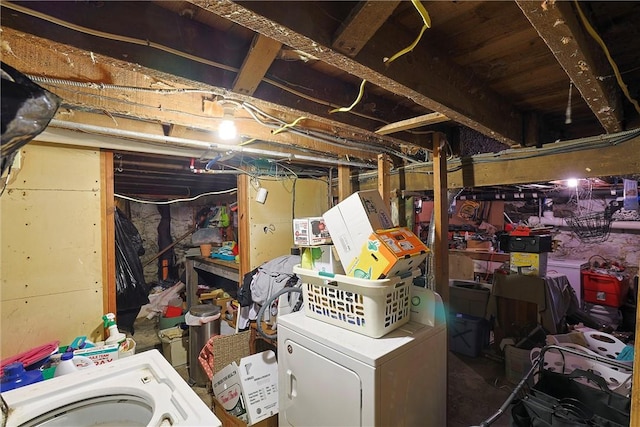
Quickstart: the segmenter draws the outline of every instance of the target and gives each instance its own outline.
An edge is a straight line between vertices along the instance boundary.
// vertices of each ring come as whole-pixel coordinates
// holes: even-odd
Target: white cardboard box
[[[242,419],[246,416],[247,424],[253,425],[278,413],[278,370],[276,356],[273,351],[270,350],[248,356],[241,359],[239,364],[232,363],[214,375],[212,383],[213,392],[216,399],[230,412]]]
[[[247,421],[247,413],[241,386],[240,377],[237,364],[234,362],[223,368],[214,375],[212,379],[212,387],[215,398],[227,412],[237,417],[246,423]]]
[[[102,345],[94,347],[83,349],[74,350],[74,355],[78,355],[87,357],[91,359],[96,365],[100,365],[112,362],[120,357],[119,350],[120,344],[109,344],[107,345]]]
[[[350,265],[354,258],[360,254],[362,247],[366,242],[372,232],[382,229],[393,228],[390,210],[384,203],[377,190],[367,190],[354,193],[323,214],[323,216],[343,267]]]
[[[321,217],[310,217],[308,218],[299,218],[293,220],[293,226],[294,244],[301,246],[310,246],[327,244],[331,243],[331,237],[325,223],[325,220]]]

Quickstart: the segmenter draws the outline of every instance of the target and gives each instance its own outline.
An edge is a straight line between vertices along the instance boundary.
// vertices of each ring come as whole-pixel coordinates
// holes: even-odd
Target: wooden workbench
[[[229,261],[213,258],[200,256],[186,257],[185,267],[186,269],[186,283],[187,305],[189,308],[193,304],[197,304],[198,300],[196,295],[198,283],[198,274],[196,270],[200,270],[205,271],[217,276],[233,281],[236,285],[240,283],[239,270],[240,265],[233,261]]]

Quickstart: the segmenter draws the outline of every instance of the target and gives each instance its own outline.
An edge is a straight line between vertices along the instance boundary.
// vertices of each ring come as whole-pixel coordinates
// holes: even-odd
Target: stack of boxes
[[[366,279],[376,280],[401,275],[416,270],[425,259],[429,250],[419,238],[410,230],[404,227],[394,227],[389,210],[376,190],[368,190],[354,193],[319,217],[293,219],[294,244],[301,249],[301,267],[320,272],[339,274]]]
[[[365,303],[363,307],[379,307],[384,314],[384,304],[393,299],[393,307],[385,313],[393,320],[386,319],[382,316],[374,316],[374,320],[399,326],[409,320],[410,295],[412,280],[429,251],[422,241],[410,230],[404,227],[394,227],[389,210],[376,189],[354,193],[324,213],[322,217],[294,219],[294,242],[301,250],[301,268],[309,271],[303,278],[305,305],[315,306],[308,300],[318,298],[327,303],[307,314],[334,324],[338,317],[350,325],[347,329],[358,330],[352,324],[371,322],[372,318],[367,316],[357,318],[346,313],[339,312],[338,308],[351,304],[360,304],[360,299],[366,302],[377,300],[372,304]],[[332,278],[338,290],[324,286],[316,273]],[[362,334],[379,333],[381,329],[375,328],[375,332],[367,327]],[[381,295],[398,291],[402,293],[395,302],[396,295]],[[342,301],[338,297],[344,294],[348,300]],[[389,332],[391,328],[385,327],[384,333]],[[384,286],[387,282],[393,285]]]
[[[429,250],[412,231],[403,227],[394,227],[389,210],[376,190],[356,192],[326,212],[323,216],[347,276],[375,280],[404,274],[416,269],[425,260]]]

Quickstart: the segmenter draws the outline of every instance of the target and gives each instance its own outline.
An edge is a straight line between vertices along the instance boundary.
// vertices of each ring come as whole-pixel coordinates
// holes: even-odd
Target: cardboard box
[[[223,427],[246,427],[248,426],[246,421],[239,418],[226,411],[219,401],[213,397],[212,399],[213,405],[213,409],[215,414],[221,422]],[[252,427],[278,427],[278,415],[276,414],[257,423],[252,425]]]
[[[324,220],[322,217],[308,217],[310,218],[293,219],[293,226],[294,244],[301,246],[311,246],[327,244],[331,243],[331,237]]]
[[[120,346],[119,344],[112,344],[106,345],[97,346],[89,348],[74,350],[74,355],[79,355],[87,357],[92,360],[93,360],[96,365],[100,365],[111,362],[118,359],[120,355],[118,350]]]
[[[225,412],[233,416],[246,423],[248,419],[238,368],[235,361],[220,370],[212,377],[212,387],[215,398],[221,405]]]
[[[407,273],[418,268],[426,258],[429,250],[415,234],[405,227],[400,227],[371,233],[368,239],[363,245],[360,253],[350,264],[347,271],[347,276],[376,280]]]
[[[540,277],[546,276],[547,270],[547,259],[548,253],[538,253],[510,252],[510,271],[516,273],[533,276]]]
[[[389,207],[385,205],[377,190],[367,190],[354,193],[323,214],[324,219],[342,264],[345,270],[360,253],[363,245],[368,239],[372,232],[377,230],[393,228],[394,226],[391,220],[391,215]]]
[[[321,246],[303,247],[301,253],[301,262],[300,266],[307,269],[322,272],[337,274],[344,274],[344,270],[337,255],[333,245],[319,245]]]
[[[278,410],[278,370],[276,357],[274,352],[269,350],[242,358],[238,365],[234,362],[217,372],[214,376],[212,382],[214,397],[228,412],[251,425],[257,424],[277,414]]]

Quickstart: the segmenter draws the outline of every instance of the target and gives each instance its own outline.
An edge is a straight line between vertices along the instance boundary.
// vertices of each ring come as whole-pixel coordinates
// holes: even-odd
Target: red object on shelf
[[[582,279],[582,286],[584,301],[594,304],[599,304],[614,307],[619,307],[624,305],[630,286],[630,280],[628,276],[620,280],[612,275],[596,273],[588,270],[581,271]]]
[[[531,233],[531,229],[528,227],[519,225],[508,234],[511,236],[529,236]]]

